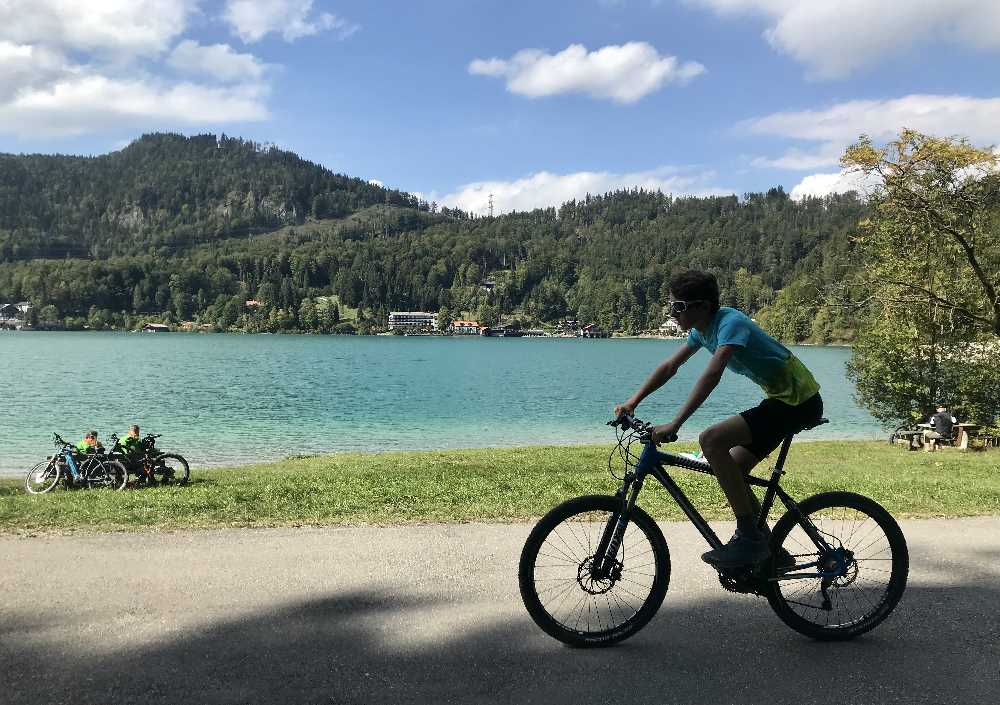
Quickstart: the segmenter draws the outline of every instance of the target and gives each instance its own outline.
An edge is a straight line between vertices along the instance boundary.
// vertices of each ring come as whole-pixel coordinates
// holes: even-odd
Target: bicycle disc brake
[[[622,577],[623,564],[615,559],[608,575],[600,577],[595,576],[593,570],[594,557],[592,556],[582,561],[578,568],[577,582],[584,591],[592,595],[599,595],[608,592]]]

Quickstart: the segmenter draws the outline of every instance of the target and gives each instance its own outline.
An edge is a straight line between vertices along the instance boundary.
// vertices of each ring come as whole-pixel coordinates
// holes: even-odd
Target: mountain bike
[[[42,494],[53,490],[62,478],[67,488],[77,487],[123,489],[127,479],[127,472],[125,466],[116,460],[99,453],[86,454],[78,459],[75,446],[65,441],[57,434],[53,434],[55,445],[60,448],[55,454],[31,468],[25,477],[25,490],[31,494]]]
[[[129,474],[135,475],[138,482],[145,482],[149,484],[170,485],[170,484],[183,485],[188,482],[190,474],[189,464],[183,457],[177,454],[160,452],[155,445],[161,434],[147,434],[140,442],[137,451],[130,453],[125,452],[117,435],[113,434],[109,437],[113,444],[111,450],[112,455],[125,466]]]
[[[657,523],[636,503],[647,476],[658,480],[713,549],[724,545],[667,472],[668,465],[713,475],[711,464],[688,455],[660,452],[651,441],[652,425],[625,413],[607,424],[615,427],[618,442],[609,459],[609,472],[622,482],[615,496],[591,495],[568,500],[548,512],[530,532],[519,561],[519,582],[522,599],[532,619],[550,636],[576,647],[608,646],[632,636],[652,619],[666,596],[671,568],[668,545]],[[771,557],[758,565],[719,569],[719,582],[728,591],[765,597],[778,617],[795,631],[820,640],[849,640],[874,628],[890,615],[904,592],[908,571],[908,552],[905,538],[893,517],[875,501],[861,495],[845,491],[823,492],[796,503],[779,485],[793,435],[785,437],[768,481],[746,474],[749,485],[766,488],[756,523],[762,531],[768,532],[767,518],[776,496],[787,509],[770,533]],[[616,477],[611,464],[617,453],[626,468],[621,477]],[[642,445],[641,455],[630,451],[635,441]]]

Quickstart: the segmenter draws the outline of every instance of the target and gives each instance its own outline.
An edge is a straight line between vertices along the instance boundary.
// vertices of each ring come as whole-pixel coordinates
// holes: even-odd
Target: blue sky
[[[837,167],[838,154],[863,131],[883,141],[905,126],[940,135],[961,134],[980,144],[1000,143],[1000,3],[995,0],[902,0],[818,2],[811,0],[592,0],[533,2],[480,0],[408,2],[345,0],[18,0],[0,4],[0,151],[95,154],[111,151],[147,131],[225,132],[279,145],[338,172],[384,183],[448,205],[482,212],[491,192],[499,211],[557,204],[570,198],[635,184],[679,194],[742,193],[780,184],[795,195],[836,191],[858,185]]]

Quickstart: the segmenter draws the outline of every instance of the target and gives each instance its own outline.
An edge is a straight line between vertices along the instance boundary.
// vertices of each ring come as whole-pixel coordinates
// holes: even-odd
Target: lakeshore
[[[613,494],[618,484],[608,473],[609,444],[394,453],[352,453],[300,458],[239,468],[195,471],[188,486],[114,491],[56,491],[42,496],[26,496],[19,480],[0,480],[0,533],[152,531],[207,528],[407,524],[433,522],[514,522],[538,517],[565,499],[584,494]],[[827,490],[849,490],[873,497],[897,517],[950,517],[1000,514],[1000,451],[911,453],[883,442],[816,441],[794,443],[782,485],[797,500]],[[731,519],[731,512],[713,477],[677,469],[673,476],[707,519]],[[639,504],[660,521],[684,518],[667,493],[649,483]],[[670,449],[693,450],[695,445],[681,443]],[[767,462],[757,474],[766,473]]]

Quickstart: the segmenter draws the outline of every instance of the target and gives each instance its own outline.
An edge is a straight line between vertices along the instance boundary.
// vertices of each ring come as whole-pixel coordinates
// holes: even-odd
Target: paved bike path
[[[530,525],[433,525],[390,527],[273,529],[21,538],[0,535],[0,700],[4,705],[74,703],[315,703],[349,705],[388,703],[576,703],[983,703],[1000,703],[1000,516],[968,519],[901,521],[911,552],[910,582],[897,612],[872,633],[849,643],[819,643],[798,635],[777,619],[763,599],[725,593],[698,556],[705,545],[690,524],[662,524],[671,548],[673,571],[668,597],[656,618],[634,638],[606,650],[570,650],[541,633],[524,612],[517,589],[516,562]]]

